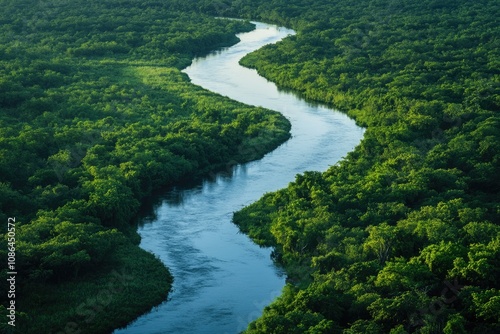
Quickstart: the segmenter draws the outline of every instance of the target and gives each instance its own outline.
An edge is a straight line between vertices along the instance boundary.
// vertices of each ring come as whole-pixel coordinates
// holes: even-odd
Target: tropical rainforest
[[[141,202],[156,191],[183,181],[195,179],[234,164],[259,158],[289,138],[290,123],[277,112],[244,105],[193,86],[180,70],[188,65],[194,56],[206,53],[217,47],[237,43],[235,33],[251,30],[253,25],[244,21],[221,20],[183,8],[183,1],[65,1],[1,0],[0,17],[0,218],[2,222],[0,256],[6,265],[9,252],[15,251],[15,272],[16,333],[104,333],[123,325],[166,299],[172,278],[163,264],[151,254],[138,248],[139,238],[133,223]],[[14,330],[13,326],[7,324],[8,301],[7,265],[1,266],[1,331]],[[15,243],[7,232],[8,222],[15,222]]]
[[[359,0],[220,0],[110,0],[68,1],[0,0],[0,219],[2,223],[0,257],[7,260],[9,245],[7,221],[16,218],[16,331],[22,333],[104,333],[123,325],[165,299],[171,277],[158,259],[137,247],[139,240],[133,222],[142,201],[164,187],[195,178],[234,163],[258,158],[289,138],[289,123],[275,112],[240,104],[196,87],[180,71],[195,56],[237,41],[234,33],[253,29],[249,22],[214,19],[217,15],[253,19],[284,25],[298,31],[296,35],[248,55],[241,62],[284,88],[295,90],[308,99],[323,102],[347,113],[367,129],[358,148],[327,171],[300,174],[287,188],[267,195],[234,215],[234,222],[259,245],[274,247],[273,258],[286,269],[289,278],[281,296],[246,331],[252,333],[500,333],[500,118],[500,27],[496,21],[500,14],[500,3],[486,0]],[[7,285],[1,284],[2,318],[7,314]],[[2,265],[0,279],[5,282],[8,270]],[[13,329],[2,321],[1,331]]]
[[[251,1],[261,19],[281,23],[297,29],[297,35],[257,51],[243,59],[243,64],[252,67],[281,86],[299,91],[307,98],[328,103],[346,112],[367,129],[361,144],[342,161],[323,173],[311,172],[300,175],[286,189],[265,195],[261,200],[235,214],[234,221],[259,244],[275,247],[274,257],[288,272],[289,282],[280,297],[265,309],[263,316],[249,326],[247,333],[500,333],[500,119],[500,28],[496,18],[500,16],[500,4],[495,1],[440,0],[402,1],[275,1]]]

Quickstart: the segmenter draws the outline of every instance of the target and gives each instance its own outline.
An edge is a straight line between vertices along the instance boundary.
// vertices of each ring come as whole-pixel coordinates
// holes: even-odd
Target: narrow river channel
[[[259,248],[231,222],[233,212],[257,200],[265,193],[283,188],[294,179],[296,174],[310,170],[323,171],[343,157],[357,145],[363,136],[363,130],[345,115],[322,106],[308,103],[291,93],[279,91],[274,84],[259,76],[256,72],[242,67],[237,63],[244,55],[269,43],[274,43],[294,33],[292,30],[256,22],[256,30],[238,35],[242,42],[234,46],[195,60],[185,71],[195,84],[242,102],[279,111],[292,122],[292,139],[258,161],[236,166],[231,173],[222,173],[190,188],[176,188],[162,196],[151,215],[143,219],[138,230],[142,238],[141,247],[157,255],[170,270],[174,277],[173,289],[169,296],[169,300],[138,319],[125,329],[117,330],[115,334],[128,333],[186,333],[234,334],[244,330],[280,292],[285,283],[285,275],[270,259],[270,249]]]

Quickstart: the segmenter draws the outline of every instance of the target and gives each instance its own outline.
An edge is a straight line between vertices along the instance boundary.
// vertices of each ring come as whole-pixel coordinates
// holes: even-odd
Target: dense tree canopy
[[[264,315],[249,327],[247,333],[499,333],[500,207],[500,118],[499,26],[496,22],[500,9],[494,1],[305,1],[251,1],[255,9],[240,9],[240,15],[258,15],[263,19],[287,24],[298,30],[297,35],[257,51],[241,60],[243,64],[257,68],[260,73],[284,87],[298,90],[307,98],[329,103],[345,111],[368,129],[361,144],[342,161],[324,173],[305,173],[283,190],[265,196],[259,201],[235,214],[235,222],[258,243],[275,247],[274,257],[287,268],[290,283],[282,296],[265,310]]]
[[[106,310],[118,309],[117,314],[100,315],[109,318],[79,326],[83,332],[94,333],[108,331],[165,299],[170,278],[162,263],[148,253],[139,251],[132,221],[140,206],[140,201],[162,187],[201,176],[231,164],[258,158],[289,138],[289,122],[276,112],[247,106],[208,92],[189,83],[188,77],[179,71],[195,56],[238,41],[234,33],[253,29],[249,22],[216,19],[201,13],[182,1],[65,1],[1,0],[0,20],[0,220],[2,224],[0,243],[0,257],[6,260],[8,251],[6,230],[8,217],[16,217],[17,311],[30,321],[18,321],[17,328],[24,333],[46,333],[62,330],[67,322],[82,323],[82,312],[77,307],[99,291],[99,280],[112,277],[113,270],[124,267],[134,274],[135,298],[126,293],[116,294]],[[2,305],[8,296],[3,283],[0,290]],[[5,283],[7,268],[2,265],[1,276]],[[54,307],[45,307],[52,299]],[[148,274],[143,270],[149,262]],[[134,257],[123,256],[132,252]]]
[[[500,29],[496,22],[500,9],[495,1],[441,0],[402,1],[388,0],[266,0],[211,1],[149,0],[53,1],[1,0],[0,28],[0,221],[15,216],[17,221],[20,321],[26,333],[81,330],[93,333],[110,331],[163,299],[169,287],[157,285],[169,276],[157,259],[131,245],[138,240],[128,226],[142,199],[159,187],[210,171],[228,162],[255,159],[287,138],[288,123],[275,113],[238,104],[190,85],[180,70],[195,55],[235,42],[234,32],[251,29],[249,23],[213,19],[213,15],[261,19],[295,28],[297,35],[253,53],[241,61],[283,87],[296,90],[309,99],[325,102],[343,110],[367,128],[363,142],[342,161],[324,173],[311,172],[300,175],[286,189],[264,196],[261,200],[235,214],[235,222],[259,244],[275,246],[274,258],[286,268],[290,281],[281,295],[247,331],[257,333],[499,333],[500,295],[500,185],[499,181]],[[105,282],[115,282],[111,301],[99,302],[94,295]],[[0,257],[6,258],[7,238],[1,238]],[[105,303],[107,312],[92,311]],[[71,324],[86,324],[75,329]]]

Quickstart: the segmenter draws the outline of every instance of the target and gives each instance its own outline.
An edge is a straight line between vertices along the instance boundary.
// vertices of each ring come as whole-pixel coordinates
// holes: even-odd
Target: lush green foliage
[[[1,0],[0,18],[0,218],[2,222],[0,258],[7,259],[7,237],[3,235],[8,217],[16,217],[17,310],[20,314],[17,328],[24,333],[45,333],[62,329],[67,322],[83,323],[81,332],[96,333],[120,325],[164,299],[169,288],[170,277],[159,261],[137,248],[138,238],[130,224],[138,210],[140,201],[158,189],[186,179],[192,179],[234,163],[258,158],[288,138],[289,123],[277,113],[236,103],[190,84],[187,76],[179,71],[196,55],[238,41],[234,33],[251,29],[252,25],[244,22],[215,19],[185,7],[185,1],[66,1]],[[94,294],[114,269],[128,267],[136,287],[114,293],[111,300],[89,323],[78,307]],[[3,283],[0,294],[3,301],[7,295]],[[2,265],[1,280],[5,282],[6,267]],[[124,259],[124,254],[134,253],[134,259]],[[125,299],[136,303],[123,303]]]
[[[310,99],[326,102],[346,111],[368,129],[359,147],[326,173],[304,173],[286,189],[269,195],[235,215],[235,221],[260,244],[276,246],[275,258],[285,265],[291,279],[282,296],[247,330],[251,333],[406,333],[499,333],[500,295],[499,158],[500,54],[498,18],[500,11],[495,1],[301,0],[179,1],[128,0],[76,1],[59,0],[47,2],[1,0],[0,21],[0,221],[14,215],[18,220],[19,323],[33,326],[21,329],[27,333],[79,329],[95,334],[120,325],[165,297],[169,276],[158,261],[131,245],[138,242],[128,224],[143,198],[158,188],[231,162],[256,158],[286,138],[288,124],[274,113],[237,104],[190,85],[179,69],[189,63],[192,56],[234,42],[234,32],[249,29],[246,23],[210,19],[205,14],[258,18],[291,26],[299,33],[276,46],[269,46],[245,58],[243,62],[284,87],[295,89]],[[123,284],[106,290],[97,289],[116,279],[116,267]],[[0,257],[5,258],[6,239],[1,238]],[[125,310],[124,300],[138,302]]]
[[[248,333],[497,333],[500,329],[500,160],[500,53],[498,17],[500,9],[495,1],[439,0],[405,1],[336,1],[240,1],[254,7],[241,10],[240,15],[259,14],[261,18],[288,24],[298,30],[298,34],[276,45],[268,46],[244,58],[243,62],[284,87],[296,89],[309,98],[329,103],[346,111],[367,128],[364,140],[346,159],[324,173],[311,172],[300,175],[285,189],[265,196],[259,201],[235,214],[235,222],[259,244],[275,246],[275,258],[287,268],[291,282],[278,300],[266,309],[263,316],[249,327]]]

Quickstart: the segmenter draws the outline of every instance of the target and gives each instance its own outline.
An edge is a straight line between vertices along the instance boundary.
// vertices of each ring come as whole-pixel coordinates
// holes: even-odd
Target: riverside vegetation
[[[202,14],[254,18],[295,28],[297,35],[247,56],[242,62],[284,87],[297,90],[310,99],[327,102],[349,114],[368,129],[361,144],[342,161],[324,173],[312,172],[300,175],[286,189],[265,195],[261,200],[235,214],[234,221],[259,244],[275,246],[275,259],[287,269],[290,279],[281,297],[265,309],[263,316],[249,326],[247,333],[496,333],[500,331],[500,271],[499,182],[500,30],[496,20],[500,13],[497,1],[438,0],[405,1],[393,0],[329,1],[325,0],[151,1],[54,1],[46,5],[25,1],[3,1],[0,51],[2,67],[0,104],[2,108],[1,217],[18,216],[18,260],[24,281],[18,301],[27,305],[17,319],[38,333],[71,322],[90,332],[104,331],[128,321],[166,295],[168,288],[157,284],[168,275],[156,259],[131,245],[138,239],[128,226],[141,198],[160,184],[167,184],[200,169],[193,166],[214,166],[238,155],[234,148],[250,141],[277,139],[268,148],[287,138],[286,123],[274,114],[236,104],[190,86],[179,70],[192,56],[220,44],[233,43],[233,32],[248,29],[248,24],[213,20]],[[97,305],[96,290],[120,266],[136,283],[127,285],[127,296],[117,293],[92,322],[75,312],[83,302],[85,312]],[[203,149],[207,143],[222,158],[216,162]]]
[[[261,200],[235,214],[234,221],[259,244],[275,247],[275,259],[286,268],[291,282],[276,301],[265,309],[263,316],[249,326],[248,333],[500,333],[500,125],[500,27],[497,22],[500,11],[499,3],[494,1],[440,0],[403,1],[379,0],[349,1],[348,0],[239,1],[249,6],[238,13],[286,25],[297,30],[297,35],[248,55],[242,62],[283,87],[300,91],[306,98],[329,103],[346,112],[367,129],[361,144],[342,161],[324,173],[312,172],[301,174],[286,189],[265,195]]]
[[[1,284],[1,332],[34,333],[105,333],[125,324],[166,299],[171,280],[168,271],[158,259],[138,247],[139,239],[133,223],[141,202],[155,191],[182,181],[199,177],[233,163],[257,159],[289,138],[289,124],[287,120],[276,112],[244,105],[211,93],[189,83],[188,76],[180,72],[194,56],[205,53],[217,47],[237,43],[236,33],[253,29],[249,22],[221,20],[185,8],[185,1],[114,1],[110,0],[66,1],[1,0],[0,17],[0,218],[2,222],[0,258],[7,260],[7,217],[16,217],[16,328],[6,325],[7,285]],[[0,279],[6,283],[7,267],[2,265]]]

